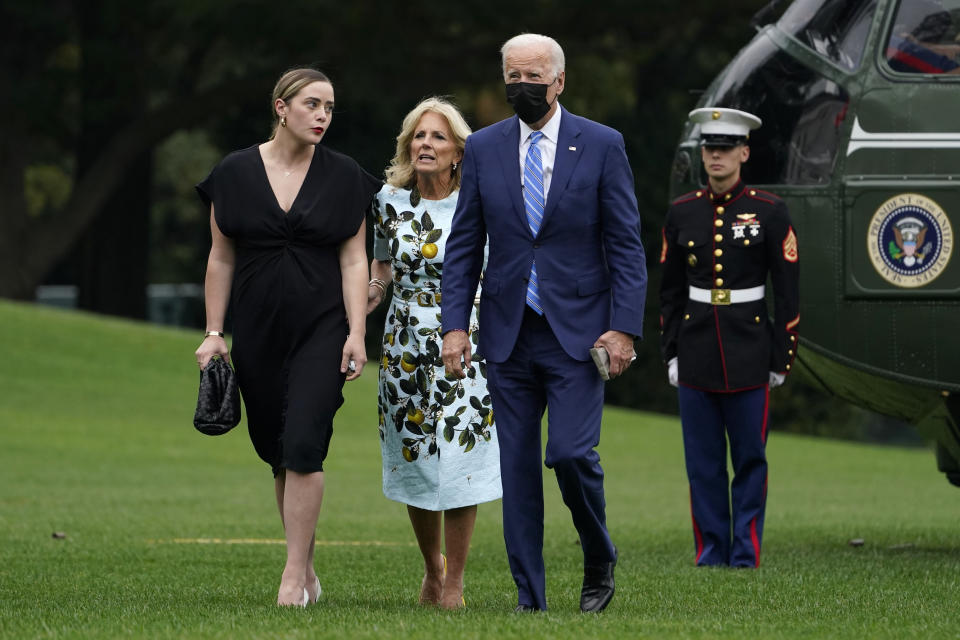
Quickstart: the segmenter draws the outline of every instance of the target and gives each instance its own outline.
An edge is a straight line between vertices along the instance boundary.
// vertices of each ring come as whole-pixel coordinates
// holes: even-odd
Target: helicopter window
[[[855,70],[861,62],[871,22],[876,6],[876,0],[796,0],[786,11],[778,23],[779,28],[793,36],[824,57],[848,70]]]
[[[763,124],[750,138],[751,157],[743,168],[744,181],[756,184],[788,184],[801,185],[829,183],[840,145],[840,132],[847,114],[849,95],[844,89],[777,48],[768,38],[756,40],[738,56],[725,79],[718,88],[714,102],[717,106],[736,108],[755,114],[762,119]]]
[[[960,74],[960,0],[902,0],[892,24],[885,53],[887,64],[892,70],[903,73],[942,74]]]

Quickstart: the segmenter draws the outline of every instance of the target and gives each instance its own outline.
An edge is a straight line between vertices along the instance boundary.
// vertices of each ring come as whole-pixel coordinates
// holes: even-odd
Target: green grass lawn
[[[0,301],[0,638],[167,637],[171,638],[496,637],[500,638],[753,637],[943,638],[960,636],[960,494],[937,473],[931,452],[844,443],[771,433],[768,450],[771,469],[763,565],[758,571],[695,569],[678,420],[672,417],[608,409],[600,451],[607,476],[608,522],[620,552],[616,598],[605,614],[584,616],[578,610],[581,558],[574,529],[549,472],[545,551],[550,611],[542,615],[514,616],[515,594],[503,547],[498,503],[482,504],[468,568],[465,611],[446,613],[415,606],[423,566],[403,506],[382,498],[373,369],[348,386],[327,462],[327,492],[318,530],[318,570],[325,591],[320,605],[303,610],[280,610],[273,604],[285,555],[269,469],[256,458],[242,426],[218,439],[197,434],[191,424],[198,379],[193,357],[199,334]],[[847,545],[851,538],[865,539],[861,548]]]

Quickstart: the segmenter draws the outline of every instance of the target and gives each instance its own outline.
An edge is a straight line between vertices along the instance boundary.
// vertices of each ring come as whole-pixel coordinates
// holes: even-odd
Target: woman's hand
[[[196,359],[199,367],[202,371],[214,356],[220,356],[228,363],[230,362],[229,351],[225,339],[220,336],[207,336],[195,352]]]
[[[361,374],[367,359],[363,336],[358,334],[349,334],[343,349],[340,371],[347,374],[346,380],[351,381],[357,379]]]
[[[368,315],[381,303],[384,297],[384,293],[379,286],[377,286],[371,283],[368,287],[368,293],[366,311]]]

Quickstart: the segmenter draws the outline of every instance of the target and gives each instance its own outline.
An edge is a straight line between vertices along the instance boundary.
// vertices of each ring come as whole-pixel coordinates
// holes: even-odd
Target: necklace
[[[295,173],[299,173],[300,170],[304,168],[309,161],[302,163],[298,166],[296,166],[288,170],[284,169],[280,169],[283,171],[283,177],[284,179]]]

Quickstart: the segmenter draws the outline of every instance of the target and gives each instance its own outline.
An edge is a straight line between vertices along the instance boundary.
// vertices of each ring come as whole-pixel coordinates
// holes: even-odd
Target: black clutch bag
[[[197,406],[194,417],[194,426],[200,432],[209,435],[220,435],[229,431],[239,423],[241,418],[240,396],[236,376],[232,367],[220,357],[213,357],[201,372]]]

